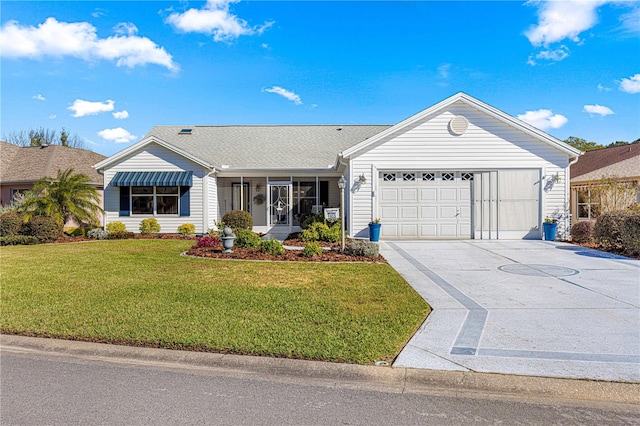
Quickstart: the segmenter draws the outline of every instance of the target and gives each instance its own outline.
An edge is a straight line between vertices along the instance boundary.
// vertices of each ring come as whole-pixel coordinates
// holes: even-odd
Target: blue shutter
[[[180,216],[190,216],[190,187],[184,186],[180,186]]]
[[[124,186],[120,188],[120,207],[119,216],[130,216],[130,199],[129,195],[130,191],[130,186]]]

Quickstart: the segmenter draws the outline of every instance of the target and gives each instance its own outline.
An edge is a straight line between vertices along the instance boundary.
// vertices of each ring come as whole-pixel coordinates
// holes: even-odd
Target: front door
[[[291,183],[280,182],[278,183],[269,183],[269,225],[273,226],[280,225],[291,226]]]
[[[250,208],[251,205],[250,200],[250,183],[232,183],[232,210],[243,210],[251,213]]]

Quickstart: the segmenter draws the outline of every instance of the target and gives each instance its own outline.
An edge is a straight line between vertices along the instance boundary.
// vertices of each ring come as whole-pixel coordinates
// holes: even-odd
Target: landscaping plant
[[[196,238],[196,244],[193,246],[196,248],[211,248],[216,247],[219,245],[220,241],[217,237],[208,235],[209,236],[205,236]]]
[[[52,242],[59,238],[63,235],[63,228],[61,223],[53,217],[47,216],[33,216],[28,221],[21,232],[25,235],[32,236],[38,239],[39,242],[43,243]]]
[[[223,217],[222,222],[228,227],[234,229],[253,229],[253,219],[251,215],[247,212],[243,210],[233,210],[226,213]]]
[[[108,239],[110,235],[110,232],[101,228],[94,228],[87,232],[87,237],[92,239],[101,240]]]
[[[106,230],[112,233],[126,232],[126,226],[124,223],[117,221],[113,221],[115,222],[111,222],[106,225]]]
[[[372,257],[370,258],[378,257],[379,253],[379,246],[374,242],[363,240],[352,240],[346,248],[346,252],[351,255],[355,256],[366,257]]]
[[[304,247],[302,254],[305,257],[316,257],[322,255],[323,251],[324,251],[322,247],[316,242],[308,242]]]
[[[570,232],[572,241],[578,243],[587,243],[592,241],[593,237],[593,222],[586,220],[584,221],[580,221],[574,224],[571,228]]]
[[[159,222],[154,218],[146,218],[141,221],[139,228],[141,234],[148,234],[159,233],[161,229]]]
[[[0,216],[0,237],[6,237],[13,236],[19,234],[20,230],[23,225],[23,219],[16,211],[10,211]]]
[[[265,240],[262,240],[260,246],[260,252],[267,253],[273,256],[279,256],[284,254],[285,250],[281,242],[275,239],[269,239]]]
[[[234,232],[236,238],[234,241],[234,246],[240,248],[259,248],[262,241],[259,235],[248,229],[236,229]]]
[[[179,228],[177,228],[179,234],[184,235],[194,235],[196,229],[194,224],[190,223],[186,223],[177,227]]]

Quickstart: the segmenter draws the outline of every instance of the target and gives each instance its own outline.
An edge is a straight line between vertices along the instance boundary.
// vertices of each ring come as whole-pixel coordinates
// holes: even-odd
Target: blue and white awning
[[[110,181],[112,186],[120,187],[131,186],[180,186],[191,187],[193,184],[193,172],[189,171],[179,172],[174,171],[170,172],[117,172],[113,179]]]

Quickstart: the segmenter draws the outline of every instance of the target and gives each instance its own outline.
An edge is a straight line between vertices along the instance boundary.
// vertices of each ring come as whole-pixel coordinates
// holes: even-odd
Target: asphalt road
[[[490,424],[550,424],[611,425],[640,423],[639,407],[625,404],[557,400],[533,401],[526,397],[488,397],[474,393],[436,391],[432,393],[400,393],[310,384],[290,383],[246,377],[204,368],[177,368],[141,362],[109,362],[80,357],[3,351],[0,355],[0,422],[3,426],[12,425],[173,424],[258,425],[458,425],[483,423]]]

